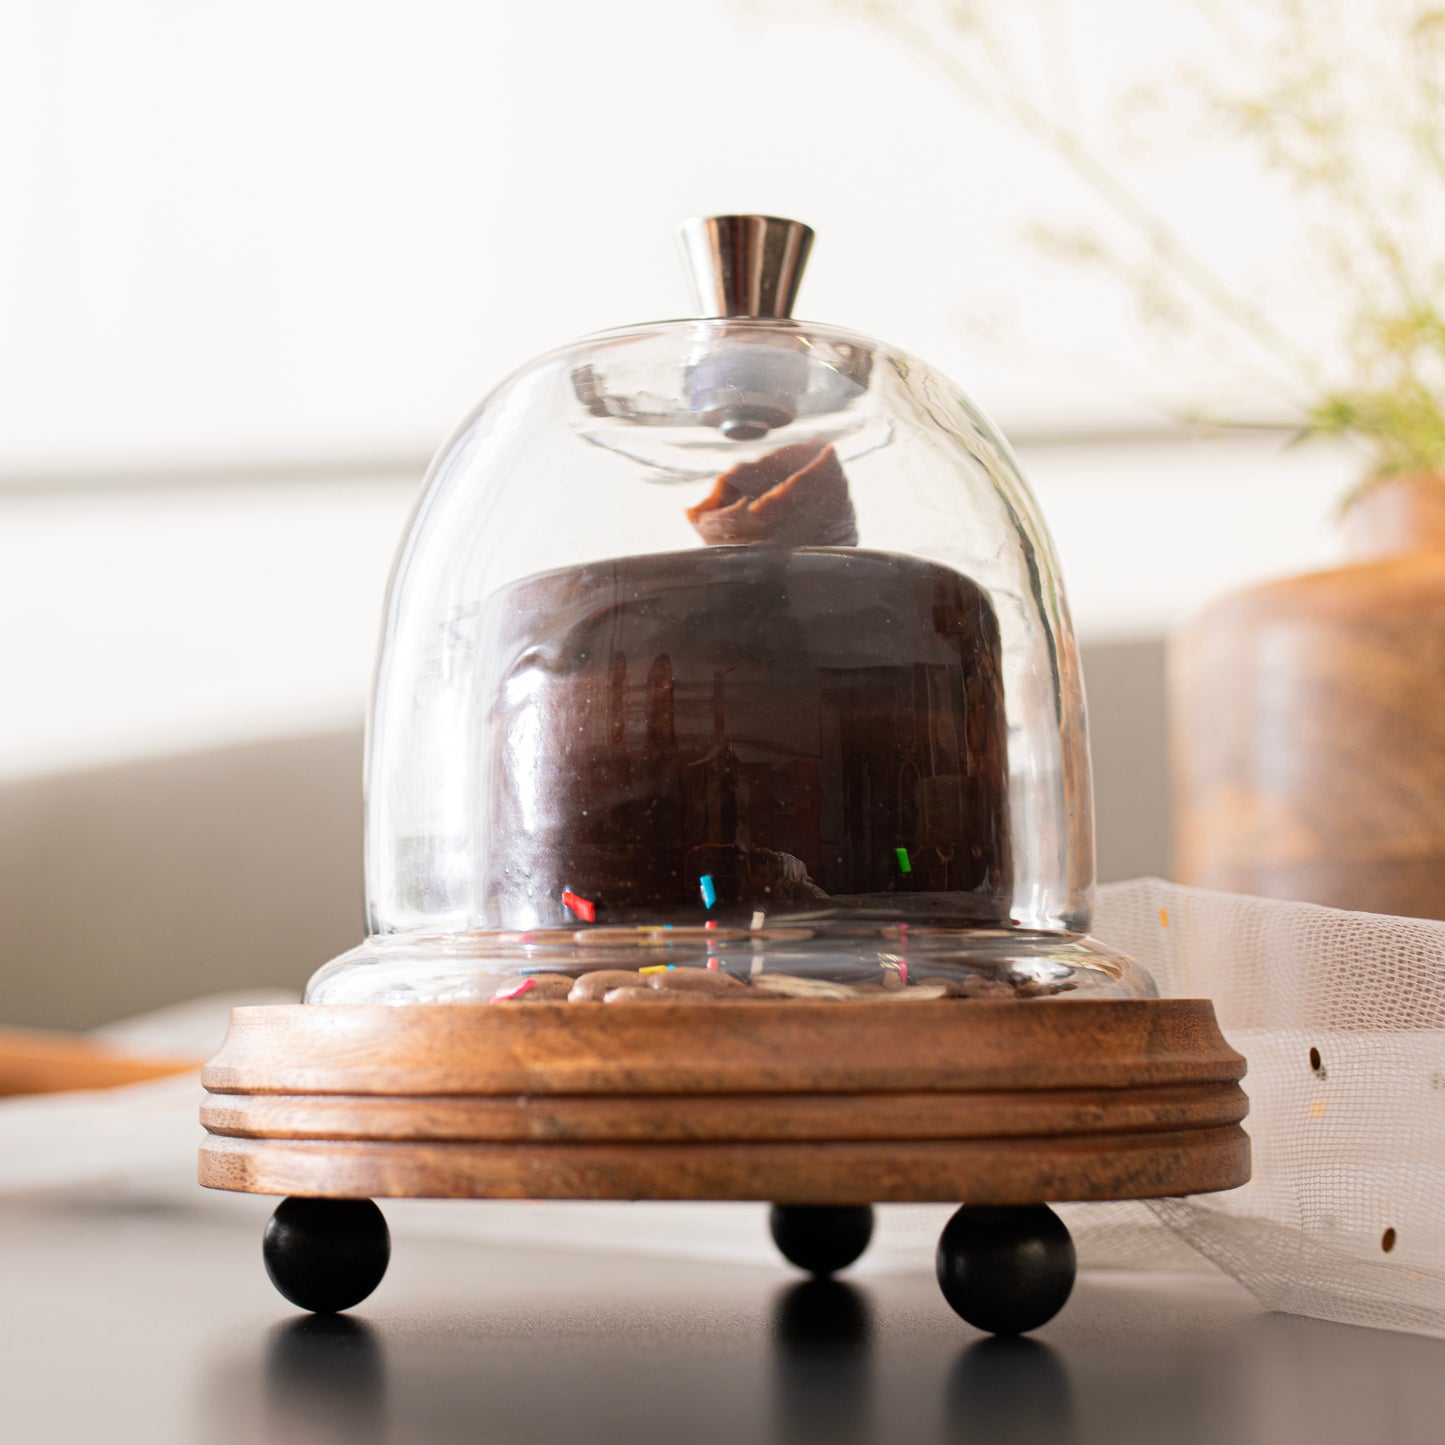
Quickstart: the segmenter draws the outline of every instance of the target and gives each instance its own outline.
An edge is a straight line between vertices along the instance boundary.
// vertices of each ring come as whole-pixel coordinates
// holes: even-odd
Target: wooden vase
[[[1445,917],[1445,478],[1411,477],[1375,484],[1351,504],[1343,520],[1347,565],[1238,591],[1211,606],[1170,644],[1169,685],[1174,797],[1175,875],[1183,882],[1229,891],[1310,901],[1348,909],[1434,918]]]

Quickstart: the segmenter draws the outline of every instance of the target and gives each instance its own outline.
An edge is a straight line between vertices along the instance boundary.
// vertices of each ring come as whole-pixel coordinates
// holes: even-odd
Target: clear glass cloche
[[[687,223],[681,232],[702,316],[597,334],[539,357],[504,382],[463,423],[434,464],[400,550],[388,595],[367,747],[366,942],[319,970],[306,993],[309,1003],[640,1003],[806,999],[858,1003],[1150,996],[1148,975],[1088,936],[1094,867],[1091,785],[1083,686],[1057,562],[1045,525],[1005,440],[951,382],[920,360],[852,331],[789,319],[813,233],[779,218],[728,215]]]

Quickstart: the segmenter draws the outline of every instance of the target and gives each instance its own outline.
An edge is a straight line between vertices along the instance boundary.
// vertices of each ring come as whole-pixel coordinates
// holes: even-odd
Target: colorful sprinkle
[[[762,929],[765,921],[765,912],[761,910],[753,912],[751,920],[750,928],[755,931]]]
[[[899,847],[895,849],[895,854],[900,872],[905,875],[911,873],[911,862],[907,848]]]
[[[1166,929],[1169,927],[1169,914],[1166,906],[1159,909],[1159,920],[1161,928]]]
[[[676,965],[668,964],[663,965],[654,965],[641,968],[638,970],[639,974],[646,975],[654,974],[673,969]]]
[[[596,905],[591,901],[569,891],[564,891],[562,895],[562,904],[584,922],[594,922],[596,917]]]
[[[720,962],[720,958],[715,955],[711,955],[707,961],[706,968],[711,971],[715,971],[719,968]]]
[[[517,998],[534,988],[536,984],[534,978],[525,978],[512,985],[495,993],[491,999],[493,1003]]]
[[[710,919],[705,922],[704,927],[709,930],[718,928],[718,923],[716,919]]]
[[[711,909],[715,904],[717,895],[712,875],[705,874],[700,876],[699,883],[701,894],[705,907]]]

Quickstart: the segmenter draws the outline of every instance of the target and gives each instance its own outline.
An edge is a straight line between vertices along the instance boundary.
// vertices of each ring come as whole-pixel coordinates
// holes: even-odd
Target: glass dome
[[[683,228],[706,318],[635,326],[590,337],[536,359],[501,385],[465,421],[435,462],[401,548],[389,589],[368,744],[366,863],[368,939],[312,978],[309,1003],[510,1002],[805,998],[857,1001],[1150,996],[1148,975],[1088,936],[1093,878],[1093,816],[1083,686],[1057,562],[1043,521],[1006,442],[959,390],[924,362],[860,334],[788,318],[811,232],[771,217],[721,217]]]

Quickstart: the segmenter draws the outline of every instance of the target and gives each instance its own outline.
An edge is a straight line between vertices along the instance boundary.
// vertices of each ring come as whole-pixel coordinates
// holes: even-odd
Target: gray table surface
[[[268,1203],[254,1199],[255,1216],[91,1201],[33,1201],[0,1203],[0,1437],[17,1444],[82,1441],[189,1445],[309,1442],[618,1442],[830,1442],[1034,1444],[1404,1445],[1445,1440],[1445,1341],[1345,1327],[1265,1313],[1225,1278],[1084,1275],[1066,1312],[1031,1339],[1008,1341],[982,1338],[947,1311],[928,1272],[814,1284],[776,1270],[398,1237],[388,1278],[369,1302],[338,1320],[297,1315],[272,1292],[259,1260],[258,1231]]]

